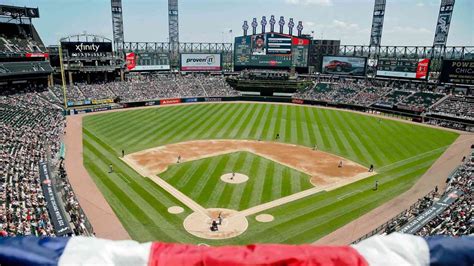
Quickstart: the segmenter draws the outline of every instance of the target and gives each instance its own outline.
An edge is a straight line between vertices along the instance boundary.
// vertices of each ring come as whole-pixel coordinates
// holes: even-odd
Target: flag
[[[432,237],[424,238],[417,236],[395,233],[387,236],[375,236],[351,246],[282,245],[278,244],[258,244],[242,246],[232,246],[212,247],[183,244],[154,242],[140,243],[131,240],[121,241],[115,241],[89,237],[55,238],[48,237],[44,238],[26,237],[0,238],[0,265],[154,265],[266,265],[371,265],[474,265],[474,237]]]

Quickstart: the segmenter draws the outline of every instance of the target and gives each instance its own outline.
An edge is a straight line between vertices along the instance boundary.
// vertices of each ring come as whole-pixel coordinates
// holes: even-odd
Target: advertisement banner
[[[302,99],[292,99],[292,103],[297,104],[304,104],[304,100]]]
[[[441,213],[461,196],[463,192],[458,190],[454,190],[447,193],[445,196],[423,212],[410,222],[402,227],[398,232],[401,233],[415,234],[417,232],[426,224],[432,220]]]
[[[470,85],[474,85],[474,60],[443,60],[442,68],[441,69],[441,73],[439,77],[439,80],[444,83],[465,84]]]
[[[442,0],[441,3],[440,7],[439,14],[435,31],[434,43],[432,44],[435,46],[445,46],[447,41],[450,25],[450,23],[454,6],[455,0]]]
[[[171,68],[168,54],[164,53],[139,52],[137,53],[131,52],[126,54],[126,59],[127,69],[130,71],[151,71],[170,70]]]
[[[187,99],[183,99],[184,104],[185,103],[189,103],[196,102],[199,100],[196,98],[185,98]]]
[[[72,233],[65,215],[62,209],[59,208],[58,203],[57,197],[58,193],[52,183],[47,163],[43,162],[39,162],[39,174],[42,190],[45,198],[46,204],[47,209],[50,216],[53,227],[57,236],[62,236],[67,235]]]
[[[397,58],[383,58],[378,60],[376,76],[395,77],[403,78],[420,79],[426,79],[428,78],[430,59],[419,59]]]
[[[69,57],[104,57],[112,53],[112,42],[61,42],[62,49],[66,50]]]
[[[166,99],[160,100],[160,105],[169,105],[174,104],[181,103],[181,99],[179,98],[175,98],[173,99]]]
[[[367,61],[365,57],[354,57],[332,56],[324,56],[322,62],[322,73],[327,74],[334,74],[357,75],[365,75],[366,65],[366,61]]]
[[[38,52],[36,53],[26,53],[26,57],[29,58],[49,58],[49,54],[47,53]]]
[[[213,97],[209,98],[204,98],[204,101],[207,102],[221,102],[222,100],[222,98],[218,97]]]
[[[213,54],[181,54],[181,71],[222,71],[222,65],[221,54],[215,53]]]

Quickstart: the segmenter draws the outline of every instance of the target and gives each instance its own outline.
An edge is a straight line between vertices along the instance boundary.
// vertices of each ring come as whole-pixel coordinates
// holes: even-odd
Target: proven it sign
[[[216,53],[214,54],[181,54],[181,71],[202,71],[206,72],[209,71],[221,71],[222,65],[221,54]]]

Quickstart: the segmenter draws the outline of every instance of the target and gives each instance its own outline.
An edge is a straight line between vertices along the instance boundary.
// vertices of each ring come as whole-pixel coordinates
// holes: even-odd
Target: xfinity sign
[[[215,71],[222,71],[222,65],[221,54],[215,53],[217,54],[181,54],[181,71],[200,71],[204,72]]]
[[[90,52],[98,52],[100,46],[101,45],[92,43],[93,44],[87,44],[81,43],[77,45],[76,46],[76,52],[81,52],[85,51]]]
[[[112,42],[63,42],[61,43],[63,50],[66,50],[69,57],[105,57],[108,53],[112,53]]]

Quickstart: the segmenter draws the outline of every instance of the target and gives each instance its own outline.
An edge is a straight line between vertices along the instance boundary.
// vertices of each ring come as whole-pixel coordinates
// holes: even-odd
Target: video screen
[[[355,57],[333,56],[324,56],[322,62],[322,73],[327,74],[355,75],[361,76],[365,75],[367,58],[363,57]]]
[[[394,77],[404,78],[419,79],[427,79],[428,77],[430,59],[420,59],[398,58],[383,58],[378,60],[376,76]]]
[[[307,67],[308,65],[309,39],[301,38],[285,34],[275,33],[266,33],[247,36],[235,37],[234,61],[236,67],[282,67],[289,68],[293,66],[298,67]]]

